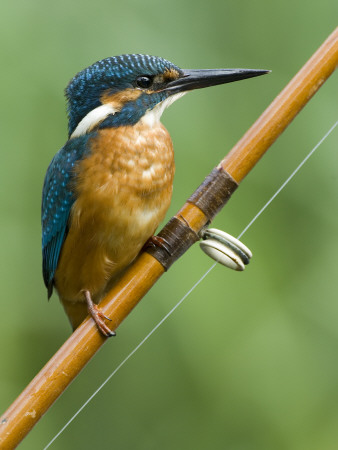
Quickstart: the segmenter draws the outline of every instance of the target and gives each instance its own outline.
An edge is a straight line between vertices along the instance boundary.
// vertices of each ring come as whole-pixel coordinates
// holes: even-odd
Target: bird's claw
[[[103,313],[98,307],[92,300],[90,293],[87,289],[86,291],[85,289],[84,294],[87,304],[89,313],[95,322],[97,326],[100,331],[104,336],[109,337],[116,336],[116,333],[109,328],[105,323],[104,321],[105,319],[110,321],[113,319],[111,319],[105,315]]]
[[[96,306],[98,305],[93,304],[93,309],[90,313],[97,326],[101,332],[104,336],[109,337],[116,336],[116,333],[113,331],[104,323],[104,319],[111,321],[112,320],[105,315],[104,315],[102,311]]]
[[[153,247],[158,247],[163,248],[170,256],[172,253],[170,247],[170,245],[163,237],[156,235],[152,236],[146,241],[146,242],[143,247],[143,250],[146,250],[146,248]]]

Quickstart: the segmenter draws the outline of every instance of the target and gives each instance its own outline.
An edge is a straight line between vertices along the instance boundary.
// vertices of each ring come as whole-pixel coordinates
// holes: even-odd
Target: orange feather
[[[91,154],[79,163],[76,170],[75,189],[77,199],[72,207],[68,235],[63,245],[55,277],[55,286],[60,298],[74,328],[78,326],[88,313],[82,290],[89,290],[94,302],[98,303],[111,285],[135,258],[147,240],[154,232],[163,219],[171,201],[173,179],[175,170],[173,148],[170,135],[162,124],[158,123],[151,127],[140,121],[137,125],[99,130],[97,136],[91,140]]]

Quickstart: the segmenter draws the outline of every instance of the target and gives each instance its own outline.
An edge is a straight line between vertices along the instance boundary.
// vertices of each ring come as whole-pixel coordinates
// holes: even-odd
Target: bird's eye
[[[148,76],[141,76],[136,79],[137,86],[141,88],[148,88],[152,85],[153,79],[152,77]]]

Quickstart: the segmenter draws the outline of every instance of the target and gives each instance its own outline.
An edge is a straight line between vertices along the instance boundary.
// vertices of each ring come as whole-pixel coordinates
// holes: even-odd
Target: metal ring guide
[[[249,264],[252,254],[249,248],[237,239],[225,232],[214,228],[202,230],[200,234],[203,240],[200,244],[201,249],[209,256],[217,262],[231,269],[238,271],[242,271],[245,269],[245,265]]]

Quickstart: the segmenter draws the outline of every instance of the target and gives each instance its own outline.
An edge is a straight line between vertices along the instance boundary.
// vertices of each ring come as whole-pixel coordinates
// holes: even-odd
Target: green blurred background
[[[51,449],[160,449],[309,450],[338,448],[338,310],[337,287],[338,218],[337,129],[244,236],[243,240],[252,250],[255,258],[243,274],[217,266],[174,314],[129,361],[55,442]],[[1,230],[1,338],[0,407],[4,411],[70,334],[70,325],[55,295],[48,304],[41,274],[40,229],[40,201],[44,173],[54,153],[65,143],[67,127],[63,89],[74,74],[97,60],[112,55],[139,52],[160,55],[185,68],[243,67],[273,69],[268,76],[191,93],[164,113],[163,121],[174,140],[177,168],[172,205],[167,217],[171,216],[331,32],[338,12],[333,0],[272,2],[267,0],[219,1],[174,0],[164,3],[152,0],[115,2],[106,0],[88,1],[2,0],[0,20],[1,50]],[[44,447],[98,386],[213,263],[195,246],[164,276],[118,330],[118,337],[109,341],[22,443],[21,449],[38,449]],[[240,232],[337,119],[337,77],[333,75],[243,183],[214,225],[237,236]]]

